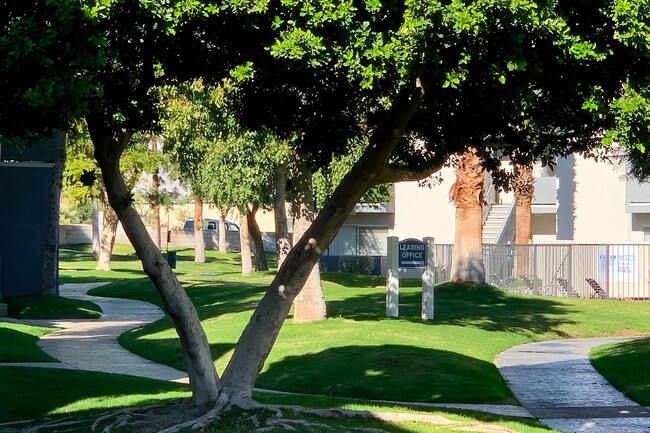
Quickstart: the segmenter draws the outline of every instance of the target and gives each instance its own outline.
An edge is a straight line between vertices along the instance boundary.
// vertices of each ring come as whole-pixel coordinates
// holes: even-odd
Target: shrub
[[[362,275],[371,275],[373,270],[375,267],[375,261],[373,257],[365,256],[343,256],[339,258],[338,269],[340,272],[357,274]]]

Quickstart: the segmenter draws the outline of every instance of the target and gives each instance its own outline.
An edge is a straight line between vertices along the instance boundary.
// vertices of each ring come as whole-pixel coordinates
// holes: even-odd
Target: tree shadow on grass
[[[267,285],[260,282],[245,283],[216,281],[207,281],[200,283],[191,283],[185,284],[186,290],[196,308],[201,320],[217,317],[223,314],[240,312],[254,309],[267,288]],[[162,300],[151,282],[147,279],[141,279],[114,283],[110,285],[96,288],[89,291],[90,295],[135,299],[151,303],[163,309]]]
[[[172,338],[162,338],[158,337],[154,339],[147,338],[150,331],[145,327],[130,331],[121,335],[118,340],[121,345],[128,350],[144,358],[160,364],[166,365],[181,371],[185,371],[184,362],[182,356],[182,349],[179,338],[175,336]],[[217,360],[224,356],[235,347],[235,343],[209,343],[212,359]],[[173,325],[169,319],[163,319],[161,326],[168,327]]]
[[[0,405],[0,419],[4,422],[45,416],[56,410],[77,403],[77,409],[69,408],[72,413],[94,412],[106,409],[107,400],[115,399],[117,404],[119,397],[133,396],[131,401],[123,401],[122,405],[161,403],[170,398],[189,397],[189,388],[185,385],[149,379],[120,375],[56,369],[13,367],[0,367],[0,393],[6,397]],[[166,396],[160,393],[174,393]]]
[[[17,330],[0,327],[0,362],[56,362],[56,360],[45,353],[37,344],[39,337],[28,333]]]
[[[272,363],[258,378],[256,387],[293,392],[365,399],[420,402],[486,403],[517,404],[494,364],[453,352],[402,345],[390,344],[373,346],[346,346],[330,348],[321,352],[288,357]]]
[[[566,305],[551,298],[514,296],[487,285],[440,284],[435,290],[434,320],[430,321],[421,320],[421,291],[411,289],[400,293],[399,306],[399,319],[430,325],[444,324],[462,326],[471,326],[490,331],[529,331],[537,334],[549,332],[554,332],[559,336],[567,336],[558,328],[563,325],[576,323],[570,317],[575,311]],[[328,302],[328,312],[331,317],[340,316],[355,320],[385,320],[385,294],[382,290],[353,297]]]

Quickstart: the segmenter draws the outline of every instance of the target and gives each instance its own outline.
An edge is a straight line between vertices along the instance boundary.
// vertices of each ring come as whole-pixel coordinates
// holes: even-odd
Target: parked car
[[[215,219],[203,219],[203,230],[219,230],[219,220]],[[233,222],[227,221],[225,223],[227,231],[239,231],[239,226]],[[187,219],[184,224],[184,230],[190,231],[194,230],[194,219]]]

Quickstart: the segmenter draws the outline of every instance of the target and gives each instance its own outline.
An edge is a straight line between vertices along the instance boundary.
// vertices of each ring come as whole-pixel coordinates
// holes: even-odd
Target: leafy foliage
[[[313,176],[313,186],[315,206],[316,210],[320,210],[333,191],[359,158],[367,144],[365,140],[362,142],[356,141],[352,141],[349,145],[348,153],[343,155],[334,157],[327,166],[320,169]],[[361,201],[368,203],[376,203],[387,202],[391,200],[391,189],[389,184],[381,184],[372,188],[362,197]]]
[[[8,137],[35,134],[49,135],[54,129],[67,129],[70,120],[80,116],[87,106],[87,98],[94,96],[98,92],[91,73],[104,63],[102,52],[102,39],[78,3],[64,0],[37,0],[27,2],[13,1],[0,4],[0,59],[0,93],[2,97],[2,105],[0,109],[0,135]]]

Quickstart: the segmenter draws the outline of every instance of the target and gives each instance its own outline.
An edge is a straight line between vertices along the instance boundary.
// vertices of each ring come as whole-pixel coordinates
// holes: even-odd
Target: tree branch
[[[417,181],[422,180],[438,172],[443,166],[449,155],[445,155],[443,156],[438,156],[433,159],[427,164],[414,169],[405,166],[387,165],[379,176],[375,180],[375,185],[387,183],[393,183],[411,181]]]

